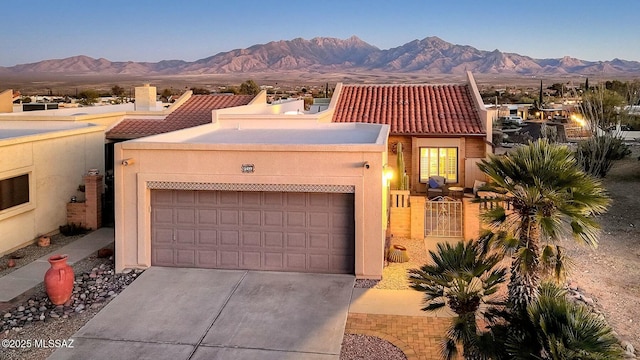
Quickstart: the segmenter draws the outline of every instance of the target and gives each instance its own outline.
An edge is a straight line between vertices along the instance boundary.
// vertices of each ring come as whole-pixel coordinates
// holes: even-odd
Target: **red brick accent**
[[[70,203],[67,203],[67,223],[69,224],[73,223],[86,227],[86,204],[83,202]]]
[[[84,177],[86,202],[86,227],[94,230],[101,227],[102,213],[101,215],[102,208],[103,176],[101,175],[88,175]]]
[[[72,223],[80,225],[86,228],[94,230],[101,227],[102,213],[102,196],[103,188],[102,175],[88,175],[84,177],[85,187],[85,195],[86,199],[84,202],[70,203],[67,204],[67,222],[68,224]]]

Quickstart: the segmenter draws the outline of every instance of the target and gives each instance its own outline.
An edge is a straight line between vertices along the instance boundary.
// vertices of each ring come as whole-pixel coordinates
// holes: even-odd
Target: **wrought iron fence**
[[[448,197],[437,197],[425,202],[425,236],[446,237],[463,237],[463,205],[462,201],[458,201]]]

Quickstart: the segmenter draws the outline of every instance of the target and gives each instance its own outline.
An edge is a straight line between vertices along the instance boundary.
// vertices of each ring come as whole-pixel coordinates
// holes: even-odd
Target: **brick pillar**
[[[86,207],[86,219],[85,223],[87,228],[94,230],[101,227],[102,215],[101,213],[102,209],[103,175],[86,175],[84,178],[85,185]]]

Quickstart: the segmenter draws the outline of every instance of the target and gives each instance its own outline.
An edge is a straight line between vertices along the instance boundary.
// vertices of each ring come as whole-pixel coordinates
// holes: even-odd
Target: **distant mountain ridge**
[[[533,75],[597,74],[620,75],[640,73],[640,62],[616,59],[609,61],[586,61],[566,56],[558,59],[537,59],[513,53],[505,53],[498,50],[488,51],[477,49],[471,46],[451,44],[437,37],[429,37],[386,50],[382,50],[363,41],[355,36],[343,40],[329,37],[318,37],[308,40],[300,38],[276,41],[221,53],[191,62],[179,60],[166,60],[158,62],[113,62],[103,58],[97,59],[86,56],[76,56],[63,59],[55,59],[7,67],[0,67],[0,73],[9,74],[55,73],[62,74],[183,75],[249,73],[298,71],[302,70],[312,72],[349,71],[440,74],[462,74],[467,70],[480,74]]]

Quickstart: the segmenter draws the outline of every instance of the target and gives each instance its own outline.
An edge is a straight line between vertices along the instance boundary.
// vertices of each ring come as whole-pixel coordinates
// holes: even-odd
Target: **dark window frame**
[[[0,211],[9,210],[16,207],[27,204],[31,202],[30,174],[28,173],[23,174],[10,177],[0,180]]]

